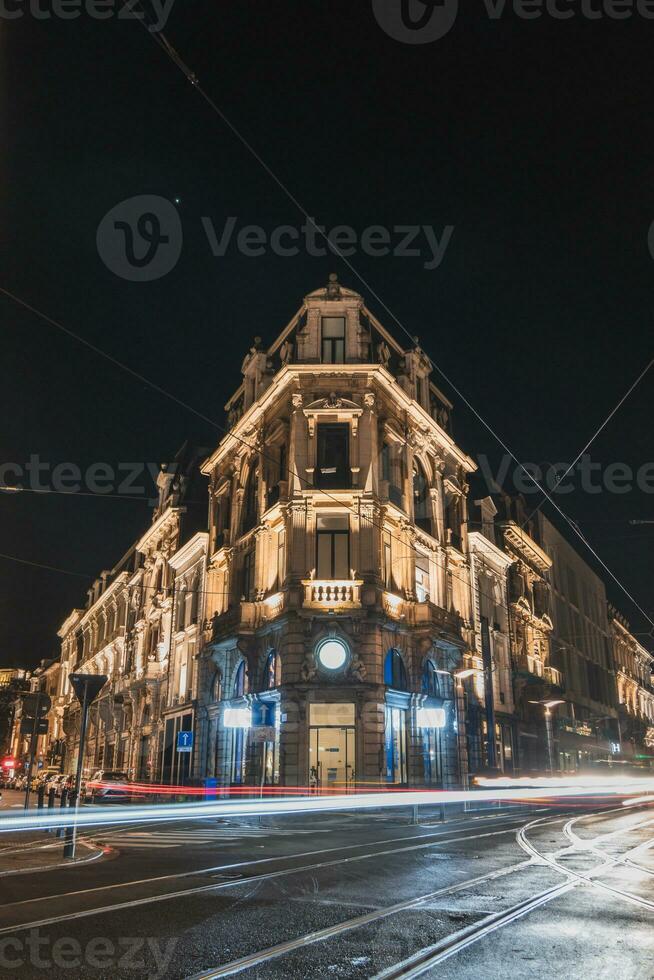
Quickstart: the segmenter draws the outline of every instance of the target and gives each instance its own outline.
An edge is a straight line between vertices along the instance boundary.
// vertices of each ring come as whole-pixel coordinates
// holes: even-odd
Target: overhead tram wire
[[[291,201],[312,227],[325,241],[329,249],[340,258],[353,274],[365,287],[409,339],[415,344],[415,338],[342,252],[333,243],[292,193],[202,87],[196,75],[183,60],[162,32],[151,31],[144,20],[140,18],[139,23],[199,93],[206,102]],[[621,590],[654,628],[654,619],[650,618],[634,597],[601,558],[576,526],[518,458],[490,424],[481,415],[464,394],[427,352],[423,351],[431,365],[520,468],[539,491],[552,505]]]

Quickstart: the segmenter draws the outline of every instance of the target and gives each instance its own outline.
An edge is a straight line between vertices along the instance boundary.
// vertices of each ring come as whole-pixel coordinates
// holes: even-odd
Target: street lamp
[[[551,709],[556,706],[565,703],[563,699],[557,699],[553,700],[530,700],[529,703],[534,704],[539,704],[544,706],[548,749],[549,767],[550,775],[553,775],[554,770],[553,753],[553,743],[552,722]]]

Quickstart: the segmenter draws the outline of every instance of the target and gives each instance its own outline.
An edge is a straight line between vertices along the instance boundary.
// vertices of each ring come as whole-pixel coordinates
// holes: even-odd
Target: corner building
[[[226,405],[230,429],[202,468],[211,483],[206,610],[207,641],[201,656],[197,748],[205,771],[222,785],[287,785],[319,789],[378,785],[457,786],[469,769],[465,731],[466,693],[453,675],[472,664],[474,649],[467,537],[467,478],[476,465],[453,441],[450,404],[430,380],[430,362],[417,344],[405,351],[367,309],[361,297],[331,277],[327,287],[313,292],[270,348],[264,351],[258,338],[242,364],[243,384]]]

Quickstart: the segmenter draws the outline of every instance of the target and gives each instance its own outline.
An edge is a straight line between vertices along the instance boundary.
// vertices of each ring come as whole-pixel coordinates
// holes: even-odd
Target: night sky
[[[370,225],[455,226],[439,268],[424,269],[424,257],[354,255],[348,260],[369,288],[337,257],[242,255],[233,241],[223,258],[212,255],[200,218],[209,216],[219,235],[228,217],[267,229],[304,223],[295,205],[135,20],[0,19],[3,103],[0,109],[0,232],[2,239],[1,285],[217,423],[205,421],[0,295],[2,424],[0,462],[24,465],[33,454],[49,464],[161,463],[187,439],[208,447],[219,442],[224,403],[238,384],[241,361],[255,334],[270,343],[309,293],[336,271],[342,283],[362,292],[373,312],[408,346],[376,293],[523,462],[572,461],[650,360],[654,261],[648,249],[648,231],[654,219],[652,65],[654,20],[521,19],[510,12],[490,20],[481,1],[469,0],[449,34],[432,44],[401,44],[380,29],[369,0],[317,2],[176,0],[164,33],[225,115],[319,225],[351,225],[359,234]],[[1,664],[31,665],[58,652],[57,629],[99,571],[112,566],[151,520],[148,501],[115,497],[0,493],[0,552],[78,574],[48,571],[0,558]],[[99,258],[95,236],[102,217],[121,201],[147,193],[178,200],[185,242],[177,267],[156,282],[128,282],[111,272]],[[631,527],[629,519],[654,519],[652,493],[590,494],[578,488],[558,500],[651,618],[654,526]],[[591,447],[593,461],[639,466],[650,460],[653,369]],[[455,436],[466,452],[500,463],[501,447],[438,375],[433,378],[455,402]],[[640,633],[650,625],[605,574],[609,595]]]

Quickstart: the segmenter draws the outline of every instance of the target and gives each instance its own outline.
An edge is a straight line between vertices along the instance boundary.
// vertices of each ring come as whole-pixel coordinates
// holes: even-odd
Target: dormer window
[[[329,363],[333,364],[344,363],[345,357],[345,317],[339,317],[328,316],[322,317],[321,328],[322,332],[321,345],[321,359],[322,363]]]

